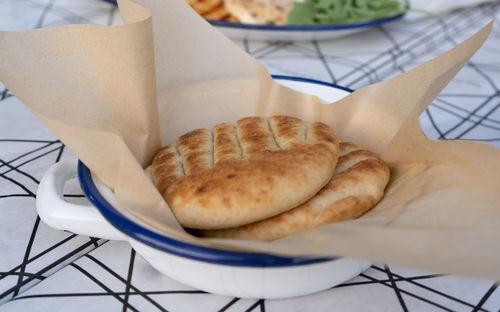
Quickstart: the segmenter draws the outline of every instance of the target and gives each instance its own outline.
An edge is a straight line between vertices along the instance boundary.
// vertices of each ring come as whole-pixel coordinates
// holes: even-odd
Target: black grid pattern
[[[36,213],[34,202],[37,186],[44,172],[55,162],[73,155],[0,84],[0,198],[0,311],[58,310],[87,311],[115,310],[148,311],[413,311],[500,311],[500,291],[497,283],[413,271],[376,264],[357,277],[335,288],[304,297],[279,300],[253,300],[216,296],[192,289],[159,274],[125,243],[80,236],[51,229],[41,222]],[[493,17],[500,17],[500,3],[496,2],[454,12],[438,19],[426,19],[414,22],[396,22],[353,36],[330,42],[266,42],[242,41],[236,42],[263,63],[271,73],[307,77],[355,88],[386,79],[405,71],[443,52],[470,35]],[[424,131],[430,138],[478,140],[500,147],[500,62],[500,28],[495,27],[490,39],[420,118]],[[120,23],[116,6],[103,1],[53,0],[13,0],[0,2],[0,30],[28,29],[76,23],[108,25]],[[74,183],[65,190],[68,200],[82,200],[78,185]]]

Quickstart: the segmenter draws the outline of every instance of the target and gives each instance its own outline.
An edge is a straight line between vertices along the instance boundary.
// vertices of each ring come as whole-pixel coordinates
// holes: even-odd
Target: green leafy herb
[[[345,24],[360,23],[391,16],[401,13],[406,12],[405,4],[397,0],[305,0],[302,2],[296,2],[288,17],[288,24],[295,25],[315,25],[338,24]]]

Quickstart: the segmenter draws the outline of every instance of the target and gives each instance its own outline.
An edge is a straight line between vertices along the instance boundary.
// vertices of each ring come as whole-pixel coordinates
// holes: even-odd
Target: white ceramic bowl
[[[368,268],[370,264],[366,262],[345,258],[305,257],[293,257],[259,253],[239,252],[198,246],[173,239],[138,220],[129,214],[117,204],[110,189],[97,179],[84,164],[75,159],[68,159],[52,166],[42,179],[37,194],[37,210],[43,221],[54,228],[73,232],[79,234],[126,241],[154,267],[171,278],[198,289],[212,293],[243,298],[280,298],[304,295],[330,288],[352,278]],[[302,78],[275,76],[274,78],[278,83],[302,92],[316,95],[324,102],[333,102],[347,95],[351,90],[326,83]],[[90,203],[86,206],[66,202],[63,198],[64,183],[78,176],[83,191]]]

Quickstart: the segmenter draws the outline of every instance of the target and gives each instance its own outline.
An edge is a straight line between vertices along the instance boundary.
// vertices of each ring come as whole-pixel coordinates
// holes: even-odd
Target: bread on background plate
[[[294,4],[294,0],[224,0],[224,6],[229,13],[237,18],[241,23],[250,24],[262,24],[285,25],[287,24],[288,15],[292,9]]]

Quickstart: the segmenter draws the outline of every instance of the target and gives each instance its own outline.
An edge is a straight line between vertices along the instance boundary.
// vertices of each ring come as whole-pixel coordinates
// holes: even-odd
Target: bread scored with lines
[[[338,159],[339,143],[331,128],[320,122],[308,123],[296,118],[284,116],[274,116],[269,118],[251,117],[238,120],[235,126],[227,123],[216,125],[212,130],[198,129],[189,132],[179,138],[175,144],[170,144],[159,151],[153,159],[152,168],[152,179],[182,226],[197,229],[221,229],[235,227],[272,217],[300,205],[312,197],[330,180]]]
[[[202,236],[212,237],[264,240],[273,240],[301,231],[334,222],[342,221],[359,217],[373,207],[383,197],[384,191],[389,179],[389,168],[371,152],[355,144],[340,142],[340,155],[338,163],[331,181],[324,187],[311,199],[302,205],[276,216],[250,224],[230,229],[221,230],[201,231]]]

